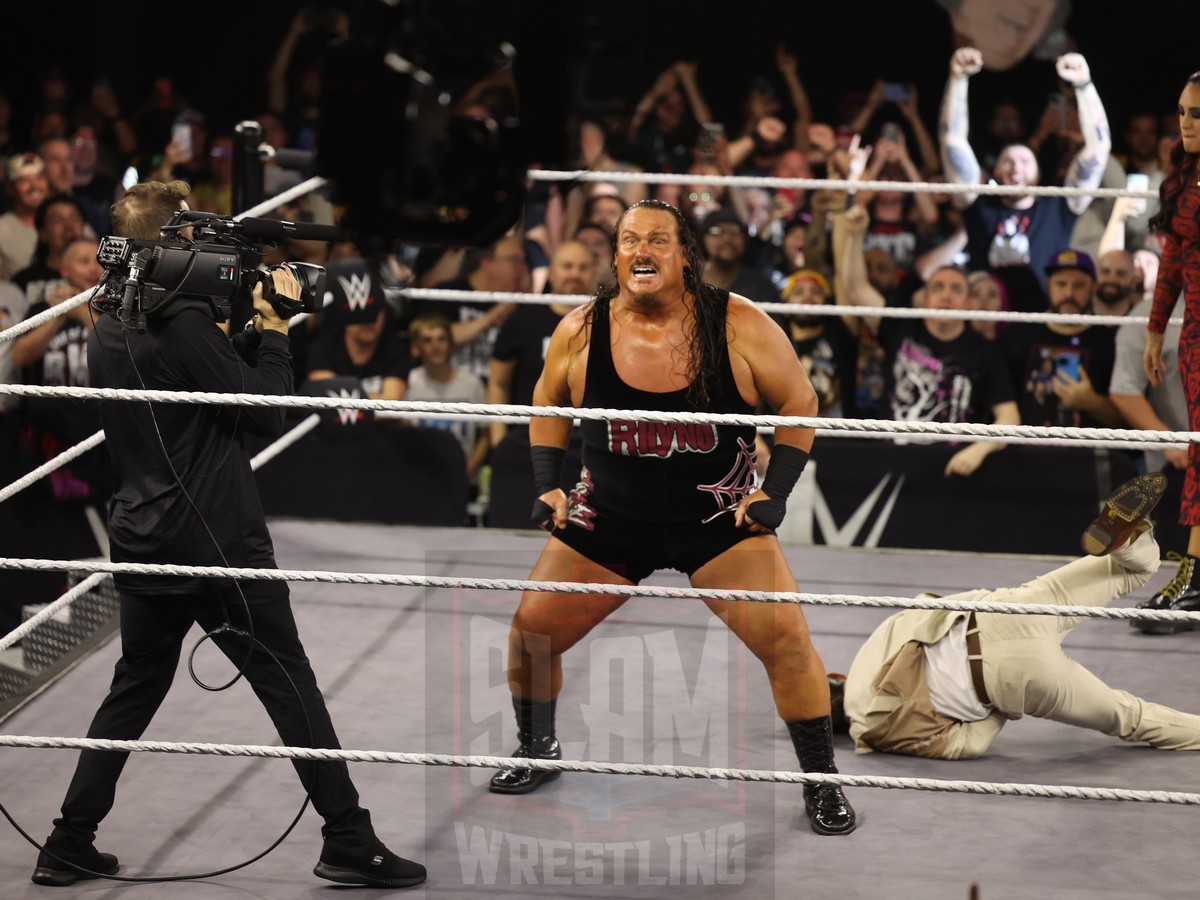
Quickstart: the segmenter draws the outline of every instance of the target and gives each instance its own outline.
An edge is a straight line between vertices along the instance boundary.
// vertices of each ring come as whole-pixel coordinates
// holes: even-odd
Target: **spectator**
[[[612,193],[594,193],[584,201],[579,217],[580,224],[597,224],[610,236],[614,233],[617,222],[628,206],[621,197]]]
[[[521,305],[501,327],[494,346],[487,385],[487,402],[495,404],[531,405],[534,387],[541,373],[549,340],[560,321],[575,305],[567,303],[555,303],[548,305]],[[595,261],[592,251],[579,242],[569,241],[560,245],[551,260],[546,292],[557,294],[589,294],[593,290]],[[490,425],[491,446],[498,446],[508,430],[507,423],[493,421]]]
[[[360,259],[330,265],[327,276],[333,300],[324,313],[325,318],[319,327],[308,357],[309,381],[318,381],[340,376],[347,376],[359,379],[368,398],[401,401],[406,395],[404,352],[391,326],[391,316],[377,275]]]
[[[499,328],[515,310],[516,304],[505,302],[453,302],[447,305],[435,301],[421,310],[443,312],[452,324],[452,345],[455,349],[454,365],[481,379],[487,378],[492,351]],[[522,238],[516,235],[508,235],[488,247],[469,251],[463,263],[464,276],[435,285],[441,289],[464,290],[486,292],[523,292],[529,289],[529,267]]]
[[[979,422],[1013,426],[1020,421],[1010,382],[1002,360],[991,344],[962,320],[932,317],[921,320],[897,319],[865,319],[868,328],[877,332],[884,355],[885,394],[892,418],[898,421]],[[835,244],[846,304],[883,307],[884,299],[867,281],[861,243],[867,228],[867,214],[857,205],[835,220]],[[932,274],[925,288],[925,306],[930,309],[967,309],[969,302],[967,274],[953,267],[942,267]],[[989,455],[1004,448],[1002,444],[980,439],[955,452],[945,467],[944,475],[970,476]]]
[[[851,417],[855,415],[857,340],[841,317],[799,313],[786,315],[781,323],[789,337],[817,395],[819,415],[831,417]],[[825,277],[813,269],[801,269],[788,278],[782,293],[784,302],[806,305],[826,305],[830,299],[830,287]]]
[[[35,153],[23,153],[13,157],[8,161],[6,170],[11,210],[0,216],[0,277],[10,278],[33,262],[38,236],[35,220],[36,211],[49,193],[44,164]]]
[[[639,155],[638,161],[646,170],[681,173],[687,171],[692,162],[691,148],[695,143],[700,123],[711,123],[713,119],[697,83],[695,63],[681,60],[674,63],[660,75],[653,86],[638,103],[629,124],[628,134]]]
[[[1005,328],[997,341],[1020,397],[1021,422],[1030,425],[1093,427],[1119,427],[1124,423],[1108,395],[1115,353],[1113,329],[1107,327],[1065,323],[1014,323]],[[1074,250],[1064,250],[1056,254],[1046,268],[1049,286],[1049,312],[1064,314],[1090,314],[1096,275],[1094,263],[1088,255]]]
[[[1160,165],[1158,146],[1160,136],[1158,118],[1152,113],[1142,111],[1131,115],[1123,132],[1126,153],[1121,161],[1126,172],[1148,174],[1151,178],[1150,190],[1156,190],[1165,172]]]
[[[21,382],[34,385],[82,387],[91,386],[87,360],[87,343],[93,327],[91,308],[84,303],[16,338],[12,352],[12,362],[21,368]],[[96,403],[64,398],[32,397],[25,400],[30,422],[36,432],[35,439],[46,460],[102,428]],[[95,259],[98,247],[95,241],[82,239],[71,243],[63,250],[60,271],[63,280],[45,287],[44,300],[29,305],[27,319],[96,285],[103,271]],[[56,500],[90,499],[103,503],[110,488],[111,473],[106,452],[99,448],[51,474],[50,481]]]
[[[929,234],[938,225],[938,212],[929,194],[892,191],[859,192],[855,201],[866,206],[870,214],[871,230],[866,237],[864,247],[867,252],[879,247],[890,255],[897,269],[906,272],[913,270],[917,251],[918,233]],[[919,181],[923,178],[910,158],[902,132],[897,127],[889,130],[886,123],[884,132],[876,142],[873,153],[863,176],[864,180]]]
[[[594,293],[596,289],[603,285],[615,283],[615,272],[612,265],[613,254],[612,233],[604,231],[602,227],[594,223],[580,225],[574,235],[574,240],[586,246],[592,253],[594,262],[593,273],[593,283],[587,293]]]
[[[8,281],[0,280],[0,331],[6,330],[26,318],[29,302],[26,293]],[[18,371],[12,360],[13,340],[0,341],[0,384],[18,383],[17,375]],[[0,419],[14,411],[18,404],[18,398],[10,395],[0,395]]]
[[[1141,286],[1134,266],[1133,255],[1123,250],[1111,250],[1098,257],[1098,273],[1095,286],[1094,303],[1095,313],[1102,315],[1124,316],[1128,314],[1134,305],[1141,301]]]
[[[27,294],[31,303],[45,301],[44,295],[47,285],[53,282],[56,286],[62,277],[61,272],[64,250],[68,245],[84,236],[84,214],[79,202],[65,194],[57,193],[50,196],[40,204],[35,214],[35,225],[38,236],[33,262],[12,277],[12,282]]]
[[[991,273],[980,271],[969,274],[968,280],[971,308],[984,311],[994,312],[1007,311],[1009,307],[1004,284]],[[1003,328],[1005,323],[989,320],[972,320],[971,327],[989,341],[996,340],[997,335]]]
[[[88,220],[99,236],[107,235],[109,228],[108,209],[115,200],[117,184],[116,180],[98,170],[99,146],[93,129],[89,126],[81,126],[71,137],[72,188],[71,195],[85,202],[85,216],[88,203],[99,215],[99,222]]]
[[[58,137],[42,141],[38,152],[44,164],[49,193],[67,196],[75,200],[81,210],[88,225],[88,236],[93,237],[107,233],[107,215],[95,204],[87,198],[77,197],[75,191],[75,176],[72,146],[68,140]]]
[[[451,323],[439,314],[420,315],[410,324],[409,333],[413,356],[418,364],[410,373],[407,399],[417,401],[485,403],[486,394],[482,381],[477,377],[452,365],[451,356],[454,349]],[[431,414],[416,421],[421,425],[449,430],[462,445],[468,479],[475,480],[479,470],[487,459],[490,443],[488,431],[479,422],[443,419]]]
[[[213,138],[208,153],[210,159],[208,167],[210,177],[195,186],[193,190],[194,208],[198,210],[232,216],[233,153],[234,149],[234,138],[230,135],[218,135]]]
[[[1057,249],[1066,246],[1077,217],[1088,207],[1091,197],[1054,198],[1026,196],[986,196],[969,193],[957,196],[964,213],[971,269],[993,269],[1005,282],[1014,309],[1032,311],[1042,307],[1035,285],[1045,290],[1043,270]],[[1084,143],[1072,162],[1064,182],[1070,187],[1097,188],[1109,155],[1110,139],[1106,115],[1084,59],[1078,54],[1066,54],[1057,60],[1058,75],[1074,86]],[[967,89],[969,77],[981,70],[984,61],[978,49],[962,48],[953,55],[941,116],[942,153],[945,172],[954,183],[972,185],[980,183],[980,165],[967,139],[968,119]],[[1039,183],[1039,169],[1032,149],[1018,143],[1003,149],[993,173],[995,180],[1002,185],[1033,186]]]
[[[737,213],[728,209],[718,209],[705,217],[701,226],[702,244],[706,259],[703,281],[758,302],[777,302],[780,295],[769,278],[746,265],[744,257],[747,245],[746,228]]]

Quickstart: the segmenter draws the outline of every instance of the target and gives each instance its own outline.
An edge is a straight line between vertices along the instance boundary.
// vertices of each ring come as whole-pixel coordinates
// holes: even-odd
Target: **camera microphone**
[[[345,232],[337,226],[299,223],[282,220],[247,217],[235,222],[236,229],[248,239],[260,241],[276,241],[290,237],[302,240],[311,240],[331,242],[345,240]]]

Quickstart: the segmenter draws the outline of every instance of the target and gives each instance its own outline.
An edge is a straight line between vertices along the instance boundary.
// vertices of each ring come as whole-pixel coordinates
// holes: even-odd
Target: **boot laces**
[[[1194,569],[1194,559],[1174,551],[1168,551],[1168,559],[1178,561],[1178,567],[1173,579],[1159,592],[1167,604],[1171,604],[1190,587]]]

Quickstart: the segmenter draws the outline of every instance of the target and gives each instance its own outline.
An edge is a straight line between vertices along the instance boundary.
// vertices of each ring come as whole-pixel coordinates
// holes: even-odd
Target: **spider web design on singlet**
[[[594,485],[590,470],[584,465],[581,470],[580,480],[568,495],[568,522],[592,532],[595,527],[594,521],[596,516],[596,510],[588,504]]]
[[[756,489],[756,465],[757,455],[753,444],[747,445],[743,438],[738,438],[739,451],[729,472],[719,481],[713,484],[697,485],[697,489],[711,494],[719,510],[736,505]]]

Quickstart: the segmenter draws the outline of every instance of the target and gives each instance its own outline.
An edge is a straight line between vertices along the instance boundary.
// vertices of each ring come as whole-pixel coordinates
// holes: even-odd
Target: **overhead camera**
[[[246,218],[240,220],[209,213],[181,210],[162,228],[158,241],[109,236],[102,239],[96,259],[106,271],[101,280],[102,294],[93,305],[139,331],[145,330],[147,318],[172,316],[187,308],[207,310],[217,322],[229,320],[236,300],[249,300],[255,287],[261,284],[264,296],[282,319],[301,312],[318,312],[324,300],[326,271],[320,266],[303,263],[287,263],[263,271],[257,268],[262,258],[276,243],[287,238],[332,241],[342,237],[339,229],[329,226],[299,224],[281,220]],[[283,267],[294,273],[301,286],[301,297],[295,300],[275,292],[270,272]]]

